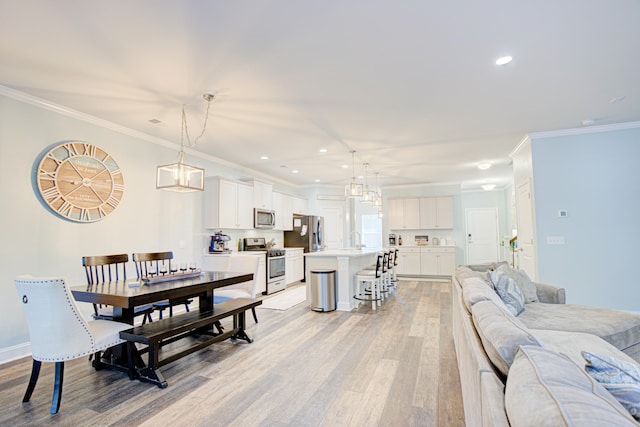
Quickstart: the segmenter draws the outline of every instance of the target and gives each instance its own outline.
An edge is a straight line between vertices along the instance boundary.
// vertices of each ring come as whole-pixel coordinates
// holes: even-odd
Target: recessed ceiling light
[[[595,124],[596,120],[594,119],[584,119],[582,122],[582,126],[590,126]]]
[[[293,172],[291,173],[295,174],[299,173],[299,171],[295,169],[291,171]]]
[[[320,179],[316,179],[315,178],[314,182],[318,183],[322,181]]]
[[[482,170],[486,170],[490,168],[492,164],[484,162],[486,163],[480,163],[477,165],[478,169]]]
[[[260,160],[267,160],[270,158],[266,155],[262,155],[261,157],[260,155]]]
[[[345,169],[349,168],[349,166],[344,164],[340,166],[342,167],[341,168]]]
[[[496,185],[494,184],[485,184],[481,186],[483,190],[487,191],[491,191],[495,189]]]
[[[513,58],[510,56],[504,56],[497,59],[496,62],[497,65],[505,65],[511,62]]]
[[[326,153],[328,151],[327,148],[321,148],[320,147],[319,152],[324,153]]]

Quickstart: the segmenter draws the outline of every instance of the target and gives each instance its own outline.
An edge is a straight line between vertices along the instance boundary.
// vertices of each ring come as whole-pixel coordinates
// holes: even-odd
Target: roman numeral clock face
[[[78,222],[95,222],[105,217],[115,210],[120,203],[124,190],[124,182],[122,174],[116,162],[108,153],[96,146],[85,142],[74,141],[64,143],[53,148],[45,153],[41,159],[37,172],[37,182],[40,195],[45,203],[53,212],[66,219]]]

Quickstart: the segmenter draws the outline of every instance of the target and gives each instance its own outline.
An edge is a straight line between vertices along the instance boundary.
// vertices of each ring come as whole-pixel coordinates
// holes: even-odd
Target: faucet
[[[350,235],[352,248],[353,247],[357,249],[360,249],[364,247],[364,245],[362,245],[362,240],[360,232],[353,230]],[[351,237],[355,235],[357,235],[358,239],[358,244],[354,245],[353,239]]]

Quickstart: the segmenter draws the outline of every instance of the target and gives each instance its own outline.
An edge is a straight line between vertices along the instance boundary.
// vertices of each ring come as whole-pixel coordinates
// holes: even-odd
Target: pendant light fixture
[[[373,206],[377,207],[381,209],[382,209],[382,199],[381,192],[378,185],[378,178],[379,172],[374,172],[376,185],[376,189],[375,196],[373,200]]]
[[[351,150],[350,152],[352,156],[352,160],[353,174],[352,179],[350,184],[345,187],[345,195],[349,198],[358,198],[362,197],[363,193],[363,185],[356,182],[355,165],[355,150]]]
[[[369,189],[368,182],[368,163],[364,163],[365,171],[365,184],[362,198],[362,202],[365,203],[373,203],[377,194],[375,191]]]
[[[184,163],[184,141],[186,140],[190,148],[194,147],[199,139],[204,135],[206,129],[210,106],[214,99],[214,95],[210,93],[204,93],[203,98],[207,101],[207,105],[202,132],[192,143],[189,136],[185,108],[185,106],[182,107],[182,122],[180,148],[178,162],[167,165],[162,165],[157,167],[156,188],[166,190],[177,192],[183,192],[204,191],[204,169]]]

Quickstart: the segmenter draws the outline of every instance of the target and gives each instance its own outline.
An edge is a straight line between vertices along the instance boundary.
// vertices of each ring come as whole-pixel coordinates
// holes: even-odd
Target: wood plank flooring
[[[401,282],[382,309],[373,312],[368,304],[350,313],[340,312],[316,313],[301,304],[283,312],[258,308],[259,325],[248,315],[248,334],[256,340],[251,344],[241,341],[216,344],[162,368],[162,372],[169,384],[166,389],[130,380],[120,372],[94,371],[85,357],[66,363],[62,404],[59,414],[50,415],[49,410],[53,385],[53,364],[44,362],[38,384],[29,403],[21,403],[30,373],[31,358],[0,365],[0,425],[21,426],[59,425],[72,426],[367,426],[464,426],[461,392],[451,330],[451,282],[410,281]]]

